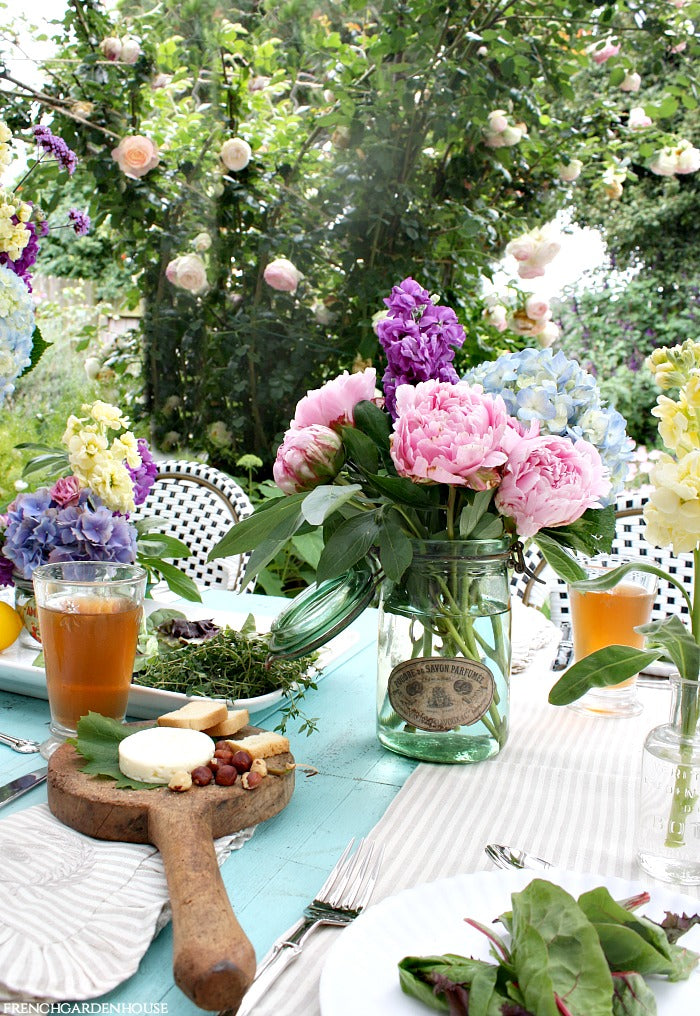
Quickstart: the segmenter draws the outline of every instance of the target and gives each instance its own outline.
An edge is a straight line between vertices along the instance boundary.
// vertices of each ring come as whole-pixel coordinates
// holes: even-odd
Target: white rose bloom
[[[537,337],[539,346],[546,349],[558,339],[560,334],[560,330],[557,324],[552,321],[547,321],[544,328]]]
[[[173,285],[195,295],[203,293],[207,288],[208,282],[204,263],[198,254],[188,254],[177,257],[169,263],[166,269],[166,276]]]
[[[649,165],[650,171],[657,175],[664,176],[672,176],[676,174],[677,158],[674,149],[667,147],[655,153]]]
[[[138,59],[142,51],[139,41],[135,38],[131,36],[124,36],[121,41],[121,45],[120,62],[127,64],[134,64]]]
[[[700,150],[692,146],[690,142],[684,140],[680,142],[676,151],[677,155],[676,174],[685,174],[697,171],[700,167]]]
[[[224,142],[220,151],[220,158],[226,168],[233,172],[238,172],[244,169],[248,164],[252,156],[252,151],[250,146],[244,139],[238,138],[231,138]]]
[[[628,72],[620,85],[621,90],[629,92],[635,92],[639,91],[641,84],[641,76],[636,72]]]
[[[565,182],[573,182],[578,178],[582,170],[583,164],[581,160],[574,158],[569,160],[568,164],[560,164],[558,168],[558,173],[561,180]]]
[[[210,249],[212,245],[212,239],[210,234],[206,232],[200,232],[194,239],[193,243],[194,249],[198,252],[204,252]]]

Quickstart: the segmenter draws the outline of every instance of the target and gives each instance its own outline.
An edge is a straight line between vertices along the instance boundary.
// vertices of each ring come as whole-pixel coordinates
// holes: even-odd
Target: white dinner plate
[[[510,909],[510,893],[524,889],[538,874],[525,870],[471,873],[422,884],[378,902],[343,930],[327,956],[320,982],[321,1016],[426,1016],[435,1011],[401,992],[397,963],[407,955],[440,955],[448,952],[492,961],[487,938],[463,920],[469,916],[489,926],[500,913]],[[604,876],[575,873],[554,869],[546,873],[546,879],[562,886],[574,896],[600,885],[606,885],[615,899],[623,899],[648,889],[652,900],[638,911],[656,921],[663,919],[665,910],[694,914],[700,910],[700,900],[680,895],[668,888]],[[657,1000],[658,1016],[697,1013],[700,996],[700,971],[696,968],[688,981],[671,983],[661,978],[647,978]],[[700,952],[700,927],[695,926],[679,943]],[[500,924],[495,929],[508,935]]]
[[[47,699],[44,668],[32,665],[41,648],[37,643],[35,647],[28,647],[21,643],[22,635],[13,645],[0,654],[0,689],[38,698]],[[128,716],[139,719],[151,719],[185,704],[191,698],[183,694],[132,684],[127,709]],[[250,617],[250,612],[234,612],[209,609],[201,603],[190,603],[147,600],[145,604],[146,613],[175,606],[191,620],[210,619],[222,626],[226,625],[239,631]],[[347,628],[320,650],[318,660],[314,666],[321,672],[347,652],[357,645],[361,637],[358,631]],[[237,708],[247,708],[250,713],[260,712],[272,706],[283,697],[282,690],[275,690],[264,695],[238,700],[234,703]],[[255,617],[256,631],[267,632],[273,621],[273,616],[260,615]]]

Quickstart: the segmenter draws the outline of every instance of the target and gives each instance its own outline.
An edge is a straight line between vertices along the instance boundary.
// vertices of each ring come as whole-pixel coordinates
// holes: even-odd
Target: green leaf
[[[460,515],[459,522],[459,534],[461,539],[466,539],[471,536],[475,527],[487,510],[492,500],[494,491],[492,490],[485,490],[487,491],[476,492],[472,500],[464,506]]]
[[[22,476],[26,476],[38,472],[51,471],[51,475],[61,475],[65,470],[68,463],[67,454],[55,451],[52,451],[33,458],[26,463],[23,469]]]
[[[45,352],[52,344],[44,340],[43,336],[38,326],[35,327],[32,337],[32,347],[30,355],[30,362],[24,370],[20,373],[19,378],[24,377],[34,369]]]
[[[321,485],[306,494],[305,498],[301,503],[301,513],[303,517],[309,524],[314,526],[321,525],[328,515],[336,511],[340,506],[353,498],[362,488],[356,484],[344,486]]]
[[[472,532],[472,538],[477,539],[494,539],[502,536],[504,532],[504,526],[502,517],[486,514],[477,523]]]
[[[390,509],[383,513],[377,539],[381,564],[386,577],[393,581],[398,582],[411,563],[413,555],[412,542],[403,529],[401,517],[396,509]]]
[[[321,582],[338,576],[349,570],[357,562],[364,559],[370,549],[377,541],[379,530],[378,511],[371,511],[352,516],[341,524],[327,543],[321,555],[317,571],[317,581]]]
[[[379,467],[379,453],[377,447],[372,439],[356,428],[349,426],[341,427],[341,436],[348,458],[359,468],[365,472],[376,473]]]
[[[586,578],[587,573],[574,557],[562,546],[541,531],[533,538],[546,561],[558,576],[566,582],[571,582]]]
[[[278,539],[281,545],[291,536],[302,523],[301,505],[307,496],[306,491],[262,503],[251,516],[236,523],[228,533],[216,544],[209,554],[207,560],[211,561],[219,557],[231,556],[253,550],[263,540],[273,535]]]
[[[182,541],[165,533],[145,533],[138,538],[138,550],[143,558],[156,558],[181,559],[191,556],[191,549]]]
[[[578,520],[563,527],[545,528],[534,537],[539,546],[541,536],[574,550],[590,556],[610,551],[615,534],[616,522],[615,506],[611,505],[601,509],[588,509]]]
[[[576,663],[566,671],[550,691],[548,701],[554,705],[566,705],[576,700],[592,688],[617,684],[634,676],[663,655],[661,651],[641,650],[626,646],[614,645],[598,650]]]
[[[170,590],[179,596],[190,601],[201,602],[201,595],[196,583],[175,566],[163,561],[150,558],[142,558],[137,552],[137,561],[146,568],[157,573],[165,580]]]
[[[651,649],[660,647],[673,662],[684,679],[697,681],[700,673],[700,648],[689,631],[677,615],[672,615],[659,621],[654,621],[642,626],[638,630],[644,635],[647,648]]]
[[[437,487],[421,486],[404,477],[385,476],[374,474],[368,474],[367,479],[378,491],[387,496],[394,502],[410,506],[419,510],[431,510],[438,507],[439,492]]]
[[[92,711],[80,718],[77,725],[77,739],[74,743],[78,753],[86,759],[86,764],[82,767],[82,771],[92,775],[103,776],[113,779],[117,788],[138,790],[155,789],[156,785],[129,779],[119,769],[119,745],[122,740],[134,732],[120,722]]]
[[[379,450],[388,454],[391,428],[391,420],[387,413],[382,410],[370,401],[362,401],[355,406],[353,412],[355,427],[371,438]]]

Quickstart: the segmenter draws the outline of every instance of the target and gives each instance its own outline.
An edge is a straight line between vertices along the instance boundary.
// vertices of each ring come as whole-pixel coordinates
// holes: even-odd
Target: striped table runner
[[[417,884],[461,873],[494,870],[483,849],[488,841],[524,848],[570,870],[652,881],[635,865],[634,836],[642,745],[650,728],[668,719],[670,696],[667,686],[638,690],[645,707],[641,716],[627,719],[593,718],[547,704],[547,694],[556,677],[549,670],[554,648],[542,650],[528,670],[512,679],[511,733],[506,747],[499,757],[476,765],[453,766],[419,765],[369,836],[385,846],[385,858],[373,902]],[[309,939],[302,954],[284,972],[254,1009],[255,1016],[319,1016],[318,984],[326,953],[341,931],[322,927]],[[700,897],[700,890],[682,889],[686,895]]]

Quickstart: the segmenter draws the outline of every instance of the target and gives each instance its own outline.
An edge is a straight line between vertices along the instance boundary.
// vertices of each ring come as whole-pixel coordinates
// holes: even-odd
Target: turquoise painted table
[[[306,694],[303,710],[318,719],[319,730],[310,736],[297,734],[294,724],[288,729],[293,753],[298,761],[311,763],[320,773],[310,779],[299,775],[290,805],[279,815],[259,827],[251,840],[227,859],[221,871],[234,909],[260,959],[276,938],[292,924],[323,881],[350,838],[364,835],[375,825],[416,765],[381,748],[375,737],[376,612],[369,608],[351,627],[357,637],[346,653],[329,665],[316,690]],[[172,941],[170,925],[153,941],[136,974],[100,1001],[120,1004],[164,1002],[171,1016],[188,1016],[201,1011],[175,987],[172,976]],[[48,705],[45,700],[0,690],[0,731],[41,741],[47,736]],[[275,615],[287,601],[255,595],[239,595],[211,590],[205,594],[205,604],[211,608],[252,611],[256,616]],[[38,755],[21,755],[0,744],[0,784],[33,769],[43,762]],[[15,811],[46,801],[45,787],[33,790],[2,810],[0,820]],[[279,706],[253,715],[256,724],[272,729],[279,720]]]

